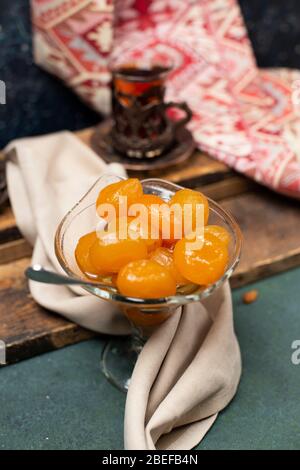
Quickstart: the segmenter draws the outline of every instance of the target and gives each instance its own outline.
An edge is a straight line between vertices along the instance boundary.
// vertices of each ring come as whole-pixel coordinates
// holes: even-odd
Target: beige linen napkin
[[[190,449],[200,441],[216,419],[217,414],[234,396],[239,381],[241,370],[240,352],[233,328],[231,296],[229,285],[225,284],[212,296],[201,303],[191,304],[179,310],[159,328],[147,342],[138,359],[127,396],[125,419],[125,449]],[[58,224],[67,211],[79,200],[101,174],[108,173],[124,174],[124,170],[118,165],[107,165],[87,147],[68,131],[42,137],[24,139],[13,142],[5,149],[8,155],[7,176],[9,195],[18,226],[25,237],[34,247],[32,262],[54,270],[62,271],[54,253],[54,235]],[[96,331],[113,334],[125,334],[129,332],[128,322],[114,305],[88,294],[84,290],[29,282],[30,290],[35,300],[41,305],[81,325]]]
[[[241,371],[241,361],[239,348],[233,327],[231,294],[229,284],[226,284],[201,303],[190,304],[177,312],[164,323],[150,338],[142,350],[135,367],[127,397],[125,417],[125,445],[127,449],[150,449],[187,450],[199,443],[216,419],[218,411],[224,408],[234,396],[239,382]]]
[[[40,137],[21,139],[10,143],[4,151],[8,154],[7,173],[7,179],[9,196],[19,229],[27,240],[34,246],[32,264],[39,264],[49,269],[62,272],[54,252],[54,235],[60,221],[63,217],[89,189],[99,176],[105,173],[113,173],[125,176],[125,172],[121,165],[115,164],[107,165],[90,149],[69,132],[63,132]],[[128,322],[113,304],[101,300],[87,293],[80,288],[70,289],[66,287],[42,284],[30,281],[29,285],[32,296],[42,306],[63,315],[69,319],[87,328],[104,333],[115,334],[127,334],[129,330]]]

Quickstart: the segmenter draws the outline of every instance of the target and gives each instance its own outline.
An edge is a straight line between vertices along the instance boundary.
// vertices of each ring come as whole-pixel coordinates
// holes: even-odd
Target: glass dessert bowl
[[[214,201],[208,199],[209,205],[209,224],[225,228],[229,235],[228,252],[228,260],[223,274],[214,282],[208,285],[197,285],[190,282],[177,286],[175,294],[167,297],[153,298],[132,297],[121,294],[110,276],[102,276],[101,280],[89,278],[91,282],[91,286],[82,286],[85,290],[103,300],[116,303],[121,311],[127,316],[132,328],[132,335],[127,338],[113,337],[106,345],[103,350],[101,360],[101,368],[107,379],[121,390],[127,391],[132,371],[138,355],[147,339],[159,325],[169,318],[177,309],[192,302],[198,302],[209,296],[225,282],[230,277],[238,263],[240,256],[242,236],[239,228],[233,217]],[[78,240],[89,232],[94,231],[102,222],[96,211],[95,202],[101,190],[109,185],[123,180],[124,179],[113,175],[106,175],[99,178],[89,191],[83,197],[65,216],[58,227],[55,237],[55,252],[60,264],[68,276],[78,279],[88,280],[78,265],[75,254]],[[144,194],[159,196],[163,200],[168,202],[175,193],[183,188],[175,184],[159,179],[146,179],[141,182]],[[101,282],[101,286],[96,284]]]

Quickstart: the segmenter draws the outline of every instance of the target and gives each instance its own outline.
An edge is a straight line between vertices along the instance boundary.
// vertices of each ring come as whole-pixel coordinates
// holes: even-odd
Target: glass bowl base
[[[128,389],[133,370],[139,353],[142,348],[142,344],[136,344],[132,336],[128,337],[115,337],[106,343],[103,349],[101,357],[101,370],[109,382],[120,390],[126,393]]]

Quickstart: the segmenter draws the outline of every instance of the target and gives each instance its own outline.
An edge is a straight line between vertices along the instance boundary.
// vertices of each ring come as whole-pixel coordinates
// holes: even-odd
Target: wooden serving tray
[[[299,241],[300,225],[300,208],[298,203],[278,195],[261,187],[234,172],[224,165],[197,151],[184,166],[172,167],[165,171],[141,173],[133,172],[138,178],[159,177],[193,188],[200,189],[208,196],[218,201],[234,215],[241,227],[244,237],[244,245],[241,261],[231,280],[232,287],[236,287],[290,268],[300,265],[300,245]],[[30,264],[31,247],[23,238],[16,226],[12,211],[9,206],[0,213],[0,340],[5,341],[7,348],[7,363],[12,363],[31,356],[90,338],[94,334],[38,306],[30,296],[23,270]],[[75,134],[88,145],[93,129],[88,129]]]

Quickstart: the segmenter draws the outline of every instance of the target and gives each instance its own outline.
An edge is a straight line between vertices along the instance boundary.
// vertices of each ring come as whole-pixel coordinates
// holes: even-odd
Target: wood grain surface
[[[290,268],[300,265],[300,210],[299,203],[264,189],[242,176],[235,173],[224,165],[197,151],[183,167],[171,167],[167,171],[133,174],[141,178],[156,177],[167,179],[187,187],[197,188],[213,199],[218,200],[222,206],[234,215],[241,227],[244,239],[241,261],[231,280],[232,287],[236,287]],[[7,362],[11,363],[47,351],[89,338],[94,334],[38,306],[30,296],[24,276],[24,270],[30,264],[31,247],[23,238],[17,227],[10,207],[6,207],[0,214],[0,338],[7,343]],[[77,132],[78,137],[88,145],[93,129]]]
[[[8,364],[45,352],[84,340],[95,335],[91,332],[86,330],[39,306],[32,298],[29,292],[27,282],[24,276],[24,270],[30,263],[30,258],[24,258],[13,263],[0,265],[0,337],[6,344],[6,359]]]

